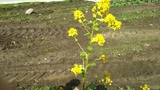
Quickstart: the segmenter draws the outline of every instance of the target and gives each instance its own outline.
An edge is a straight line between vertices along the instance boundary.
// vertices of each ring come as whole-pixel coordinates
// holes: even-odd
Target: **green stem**
[[[88,58],[87,56],[85,67],[86,65],[85,70],[84,77],[82,78],[83,90],[85,90],[85,84],[87,72],[89,66],[88,61],[89,63],[90,51],[88,51]],[[92,31],[90,35],[90,46],[92,46],[92,41],[94,30],[92,28]],[[84,27],[85,29],[85,26],[83,24],[82,22],[82,24]],[[89,34],[90,32],[86,29]]]
[[[90,34],[89,30],[87,29],[83,22],[82,21],[82,25],[87,32],[88,33]]]
[[[85,90],[85,86],[86,76],[86,69],[87,69],[86,67],[84,77],[82,79],[83,90]],[[75,40],[78,45],[83,52],[86,52],[84,50],[78,41],[78,40],[75,36],[74,38]],[[84,64],[84,60],[82,58],[83,62]],[[84,67],[84,66],[83,65],[83,67]]]
[[[78,41],[78,40],[75,36],[74,38],[75,40],[82,51],[85,52],[84,50]]]
[[[101,59],[99,58],[97,59],[96,59],[93,61],[91,62],[93,63]]]
[[[85,85],[86,77],[83,77],[82,80],[83,90],[85,90]]]

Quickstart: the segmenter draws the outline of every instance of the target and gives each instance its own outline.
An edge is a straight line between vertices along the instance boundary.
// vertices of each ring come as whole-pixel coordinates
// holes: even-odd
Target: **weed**
[[[158,2],[160,1],[160,0],[115,0],[117,1],[113,1],[111,4],[111,6],[116,6],[114,7],[123,6],[133,5],[138,4],[149,3],[153,2],[151,3]]]

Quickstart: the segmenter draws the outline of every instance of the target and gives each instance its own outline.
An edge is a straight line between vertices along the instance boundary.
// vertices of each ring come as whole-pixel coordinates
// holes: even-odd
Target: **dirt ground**
[[[14,89],[20,90],[24,87],[42,85],[63,85],[71,79],[76,78],[70,71],[71,67],[76,63],[82,63],[79,54],[80,50],[78,46],[73,39],[67,36],[67,32],[70,27],[74,27],[78,29],[79,34],[78,38],[83,47],[87,46],[87,38],[82,37],[84,31],[82,26],[77,22],[73,20],[73,12],[77,7],[83,10],[88,18],[90,18],[90,10],[86,9],[95,4],[91,2],[74,2],[72,3],[66,3],[46,4],[42,3],[38,5],[34,5],[23,7],[7,9],[1,8],[0,11],[0,62],[0,76],[7,81],[13,85]],[[139,18],[140,19],[124,20],[122,21],[123,25],[121,29],[116,31],[109,30],[104,23],[100,28],[105,36],[106,42],[103,47],[95,47],[92,57],[93,58],[97,57],[102,54],[107,54],[107,63],[98,62],[97,66],[89,69],[87,84],[95,79],[93,75],[103,76],[102,75],[105,71],[109,72],[113,81],[113,85],[111,86],[111,90],[117,90],[117,87],[122,87],[129,86],[137,88],[139,90],[139,86],[146,84],[153,90],[160,90],[160,13],[159,16]],[[160,3],[149,3],[151,4],[136,5],[132,6],[118,7],[113,7],[110,12],[116,15],[126,13],[138,12],[148,10],[153,10],[155,9],[160,10]],[[28,8],[33,8],[36,13],[29,15],[24,14]]]

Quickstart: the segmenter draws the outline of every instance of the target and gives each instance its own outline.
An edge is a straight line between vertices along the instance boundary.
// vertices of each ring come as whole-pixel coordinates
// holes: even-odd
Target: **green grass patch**
[[[18,8],[30,6],[35,6],[40,4],[40,2],[30,2],[28,3],[24,2],[26,3],[13,4],[0,4],[0,10],[4,10],[3,9],[7,10],[11,10],[13,8]]]
[[[111,7],[115,7],[124,6],[134,5],[148,3],[155,3],[160,2],[160,0],[116,0],[111,3]]]
[[[132,12],[120,14],[115,15],[118,20],[123,20],[123,21],[136,19],[145,18],[152,17],[156,17],[160,15],[160,10],[158,9],[153,9],[155,10],[140,11],[141,12],[137,11],[138,12]]]

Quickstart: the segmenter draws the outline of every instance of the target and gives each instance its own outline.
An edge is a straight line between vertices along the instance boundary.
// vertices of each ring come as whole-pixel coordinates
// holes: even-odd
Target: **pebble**
[[[33,13],[34,9],[33,8],[29,8],[31,9],[26,10],[25,14],[31,15],[29,14]]]
[[[79,90],[76,86],[73,90]]]

